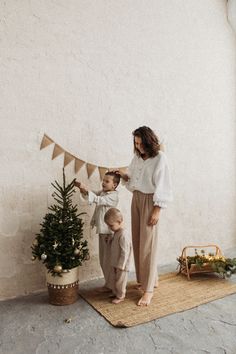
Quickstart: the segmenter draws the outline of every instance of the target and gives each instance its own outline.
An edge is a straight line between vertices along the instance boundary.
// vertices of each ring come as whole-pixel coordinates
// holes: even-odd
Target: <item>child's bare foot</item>
[[[142,296],[138,302],[138,304],[136,305],[141,306],[148,306],[150,303],[152,299],[153,295],[153,293],[151,292],[144,292],[143,296]]]
[[[95,290],[100,293],[107,293],[113,291],[111,289],[105,286],[98,288]]]
[[[123,301],[124,301],[125,298],[116,298],[113,300],[112,301],[113,304],[118,304]]]

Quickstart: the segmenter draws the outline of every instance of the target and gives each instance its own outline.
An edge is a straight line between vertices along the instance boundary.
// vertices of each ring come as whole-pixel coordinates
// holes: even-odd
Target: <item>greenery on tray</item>
[[[50,273],[55,276],[61,276],[75,267],[82,265],[83,261],[89,258],[89,251],[87,245],[87,241],[83,239],[83,226],[84,224],[80,216],[86,213],[78,213],[77,206],[72,204],[72,197],[75,192],[74,184],[75,179],[67,185],[63,167],[63,183],[62,187],[56,180],[52,185],[55,190],[52,195],[56,203],[48,208],[49,212],[44,216],[40,231],[37,235],[31,247],[32,249],[32,259],[33,261],[37,259],[43,262]]]
[[[194,265],[199,268],[199,271],[205,267],[209,265],[213,272],[219,273],[222,277],[229,277],[233,274],[236,273],[236,258],[227,258],[221,255],[215,255],[211,253],[206,254],[204,250],[200,250],[201,254],[198,253],[197,249],[195,249],[195,255],[193,256],[187,256],[187,265],[189,270],[190,270],[192,265]],[[180,256],[177,259],[181,268],[186,268],[186,258]]]

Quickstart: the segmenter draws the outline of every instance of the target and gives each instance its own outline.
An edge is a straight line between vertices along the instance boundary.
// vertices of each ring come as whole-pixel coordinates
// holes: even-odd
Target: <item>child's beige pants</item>
[[[134,257],[136,274],[137,280],[141,285],[143,290],[147,292],[152,292],[154,288],[158,276],[157,271],[157,246],[158,242],[157,225],[153,226],[148,226],[147,224],[151,215],[153,208],[153,194],[145,194],[138,191],[134,191],[133,194],[131,210],[132,222],[132,237]]]
[[[124,270],[122,270],[112,267],[111,270],[111,274],[112,290],[114,294],[115,294],[117,298],[124,298],[126,294],[126,288],[128,277],[128,272]]]
[[[105,282],[104,286],[111,288],[111,278],[110,280],[111,272],[111,247],[112,235],[110,234],[99,234],[99,259],[102,270],[104,276]]]

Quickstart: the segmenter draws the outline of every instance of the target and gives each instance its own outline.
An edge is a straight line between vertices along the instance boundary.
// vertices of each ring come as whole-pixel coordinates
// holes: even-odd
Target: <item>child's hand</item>
[[[79,187],[82,193],[83,193],[82,190],[86,191],[87,193],[88,189],[87,186],[81,182],[80,181],[80,186]]]
[[[80,188],[81,184],[79,181],[75,181],[74,184],[76,187]]]
[[[88,191],[84,189],[80,189],[80,191],[83,196],[87,196],[88,195]]]
[[[88,188],[86,187],[87,186],[81,183],[80,186],[80,191],[83,195],[87,195],[88,193]]]
[[[86,186],[86,185],[81,182],[77,181],[75,181],[74,185],[79,188],[81,193],[85,195],[86,195],[88,194],[88,190]]]

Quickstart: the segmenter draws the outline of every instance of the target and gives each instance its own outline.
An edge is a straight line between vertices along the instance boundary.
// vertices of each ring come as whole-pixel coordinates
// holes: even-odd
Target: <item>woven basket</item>
[[[189,267],[188,260],[188,252],[192,249],[202,250],[203,249],[213,248],[214,250],[214,255],[217,256],[222,256],[222,252],[219,247],[219,246],[212,244],[211,245],[195,246],[187,246],[183,248],[182,253],[180,258],[182,261],[182,263],[180,267],[179,273],[185,274],[187,277],[189,281],[190,279],[191,274],[200,273],[209,273],[214,272],[214,271],[209,263],[204,263],[202,267],[196,266],[198,265],[193,264]]]
[[[77,301],[78,297],[78,288],[79,284],[78,277],[79,279],[78,272],[79,267],[71,269],[68,273],[62,273],[62,277],[57,276],[53,277],[50,273],[46,273],[46,277],[49,296],[49,303],[55,305],[68,305],[73,303]]]

